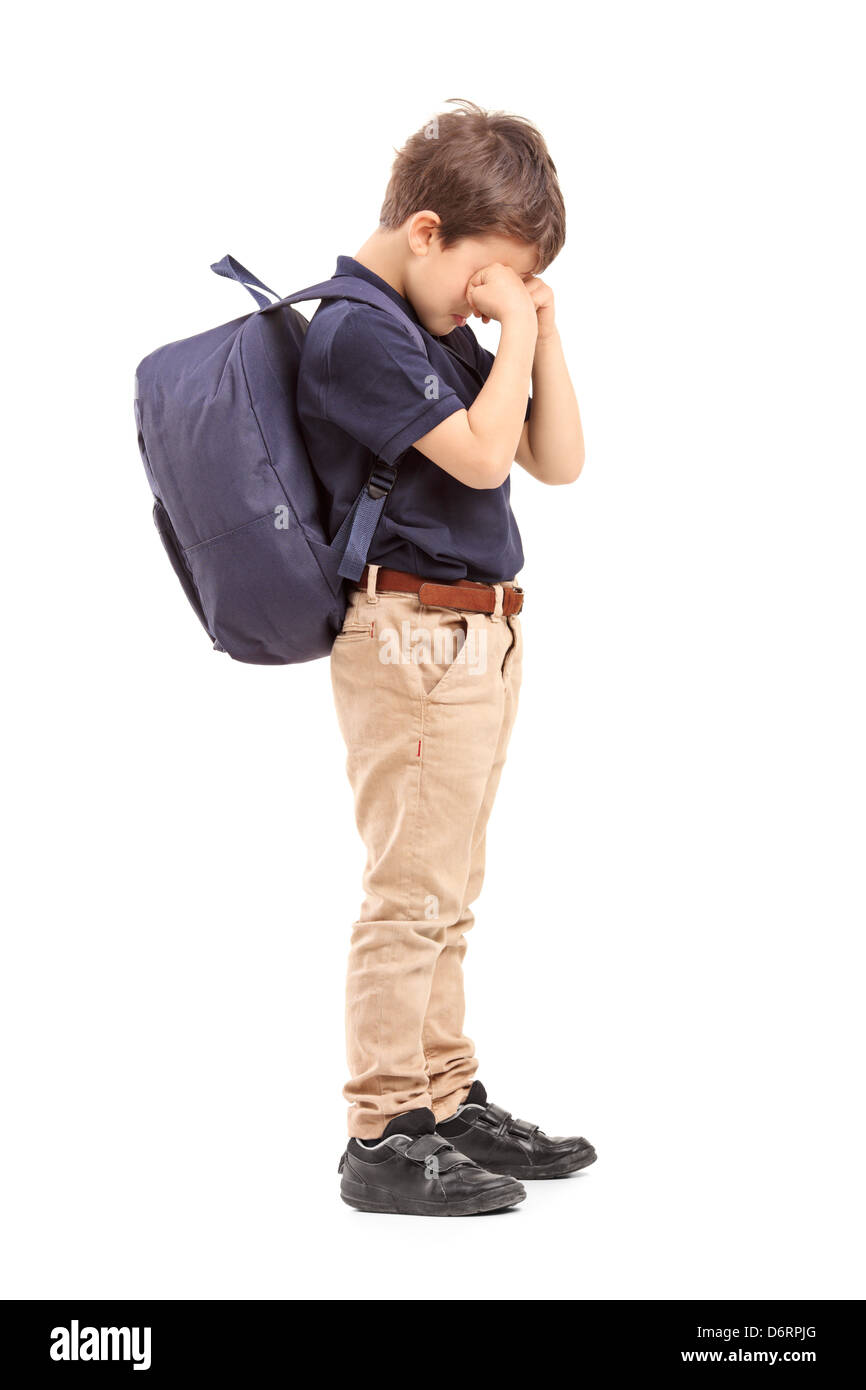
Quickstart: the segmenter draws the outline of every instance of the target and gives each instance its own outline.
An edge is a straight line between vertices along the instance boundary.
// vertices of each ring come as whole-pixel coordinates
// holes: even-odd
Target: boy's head
[[[455,110],[440,114],[410,138],[396,157],[380,215],[380,233],[406,233],[404,272],[406,293],[427,330],[442,337],[472,312],[465,293],[469,281],[479,269],[495,261],[509,265],[523,278],[543,272],[556,256],[565,242],[565,209],[554,165],[541,134],[528,120],[501,112],[488,112],[468,101],[457,101]]]

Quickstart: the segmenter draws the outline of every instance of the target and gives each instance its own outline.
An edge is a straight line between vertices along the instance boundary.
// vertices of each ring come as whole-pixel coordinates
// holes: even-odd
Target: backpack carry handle
[[[279,298],[277,294],[243,266],[233,257],[227,254],[220,261],[211,264],[210,268],[217,274],[241,283],[250,293],[260,308],[269,307],[272,302],[258,291],[263,290],[275,300]]]

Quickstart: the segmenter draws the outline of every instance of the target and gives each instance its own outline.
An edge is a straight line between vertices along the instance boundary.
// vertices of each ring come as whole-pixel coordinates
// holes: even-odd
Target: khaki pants
[[[484,874],[486,831],[518,705],[523,645],[520,616],[503,616],[499,589],[494,615],[422,605],[416,593],[375,592],[376,566],[370,566],[368,587],[352,589],[343,629],[333,643],[330,667],[337,717],[347,750],[347,771],[354,793],[356,822],[367,851],[360,916],[353,926],[347,977],[346,1021],[349,1080],[342,1093],[349,1102],[349,1134],[359,1138],[377,1138],[394,1115],[426,1105],[440,1121],[452,1115],[466,1095],[477,1066],[472,1042],[464,1033],[463,956]]]

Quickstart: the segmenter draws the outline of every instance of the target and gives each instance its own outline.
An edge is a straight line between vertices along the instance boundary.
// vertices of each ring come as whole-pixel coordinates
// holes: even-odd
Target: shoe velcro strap
[[[422,1164],[431,1156],[444,1149],[449,1149],[453,1146],[439,1134],[424,1134],[419,1137],[403,1150],[405,1156],[413,1161]]]
[[[502,1108],[495,1104],[489,1103],[480,1117],[488,1126],[494,1129],[501,1133],[512,1118],[511,1113],[506,1111]]]
[[[518,1119],[512,1119],[508,1125],[508,1132],[527,1139],[532,1138],[539,1128],[539,1125],[532,1125],[528,1122]]]

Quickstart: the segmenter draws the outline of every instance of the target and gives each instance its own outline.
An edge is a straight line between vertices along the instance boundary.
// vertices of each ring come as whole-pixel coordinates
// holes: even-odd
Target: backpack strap
[[[424,341],[416,325],[390,297],[363,279],[349,275],[336,276],[280,299],[276,293],[232,256],[228,254],[219,261],[211,264],[210,268],[217,274],[243,284],[261,309],[270,309],[285,304],[293,304],[316,299],[343,298],[381,308],[402,325],[413,339],[417,347],[426,354]],[[266,299],[265,294],[273,296],[273,301]]]
[[[345,299],[381,309],[401,325],[419,349],[427,356],[424,340],[417,326],[392,298],[362,278],[349,275],[338,275],[279,300],[274,292],[229,254],[210,266],[215,273],[243,284],[263,311],[310,300]],[[377,459],[369,477],[355,500],[331,545],[331,550],[342,556],[337,572],[339,576],[355,581],[359,579],[364,567],[375,530],[389,493],[397,477],[397,465]],[[271,303],[261,291],[273,296],[277,303]]]
[[[331,545],[331,549],[342,556],[337,572],[339,576],[355,581],[359,579],[365,565],[373,536],[389,493],[396,479],[399,459],[392,465],[378,458],[366,482],[351,507]],[[343,298],[382,309],[403,326],[418,348],[427,356],[427,349],[418,327],[390,297],[376,287],[358,277],[342,275],[302,290],[282,300],[283,305],[315,299]]]
[[[355,581],[359,580],[365,565],[374,534],[388,495],[396,480],[398,464],[404,455],[395,464],[391,465],[378,458],[369,477],[356,498],[331,544],[331,551],[343,554],[337,572],[339,576]]]
[[[317,299],[341,298],[381,308],[404,327],[417,346],[427,356],[427,351],[423,338],[417,326],[397,304],[385,293],[361,278],[349,275],[341,275],[294,293],[279,302],[283,304],[292,304]]]

